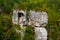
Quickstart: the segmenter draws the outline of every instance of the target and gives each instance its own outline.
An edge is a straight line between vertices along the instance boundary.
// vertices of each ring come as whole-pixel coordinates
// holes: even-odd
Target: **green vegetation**
[[[60,21],[60,0],[37,0],[39,1],[35,0],[0,0],[0,9],[2,9],[2,11],[0,13],[0,40],[7,40],[5,39],[12,40],[20,40],[19,36],[20,38],[20,34],[17,34],[14,29],[16,28],[20,29],[18,25],[16,26],[12,25],[12,19],[11,21],[12,17],[12,13],[13,9],[14,9],[22,10],[20,9],[24,10],[28,10],[26,11],[33,10],[37,10],[35,11],[43,10],[47,12],[48,14],[48,20],[49,18],[48,23],[46,27],[46,28],[48,31],[48,39],[51,40],[60,40],[56,38],[58,38],[58,35],[60,35],[59,31],[60,27],[59,23]],[[32,28],[31,29],[29,25],[26,30],[26,31],[25,35],[24,40],[34,40],[34,32]]]

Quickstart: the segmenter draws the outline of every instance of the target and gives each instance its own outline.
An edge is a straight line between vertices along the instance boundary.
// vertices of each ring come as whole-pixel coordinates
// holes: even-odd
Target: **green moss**
[[[24,38],[24,40],[34,40],[34,28],[30,27],[32,26],[27,26]]]

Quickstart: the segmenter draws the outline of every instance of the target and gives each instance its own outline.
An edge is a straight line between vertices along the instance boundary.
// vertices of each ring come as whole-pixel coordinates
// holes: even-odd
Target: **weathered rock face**
[[[42,28],[38,27],[35,27],[34,31],[35,29],[35,40],[47,40],[47,32],[45,28],[41,27]]]
[[[25,11],[21,10],[14,10],[13,13],[12,20],[13,24],[15,24],[20,25],[21,29],[22,30],[18,30],[16,27],[16,32],[21,34],[21,40],[23,40],[25,32],[26,27],[24,26],[27,25],[26,13]]]
[[[29,21],[29,25],[30,25],[36,29],[34,29],[35,31],[35,40],[47,40],[47,32],[45,28],[44,29],[44,25],[45,27],[48,22],[48,17],[47,13],[43,11],[41,12],[30,11]]]
[[[20,10],[14,10],[13,13],[12,20],[13,24],[18,24],[22,26],[23,25],[27,25],[26,15],[26,11]]]
[[[46,26],[46,25],[48,22],[48,17],[47,13],[43,11],[41,12],[30,11],[29,23],[30,25],[35,26],[40,26],[38,27],[42,26]]]
[[[18,24],[18,10],[14,10],[13,12],[12,19],[12,23],[14,24]]]
[[[48,22],[48,17],[47,12],[41,11],[42,12],[30,11],[29,20],[29,25],[30,25],[36,29],[34,29],[35,31],[35,40],[47,40],[47,32],[45,28],[44,29],[44,25],[45,27]],[[16,30],[16,31],[21,33],[21,40],[23,40],[25,32],[26,27],[23,26],[26,25],[27,25],[26,14],[26,12],[25,12],[21,10],[22,11],[16,10],[15,11],[14,9],[13,14],[12,20],[14,24],[19,24],[22,29],[23,27],[23,29],[19,31],[20,30]]]

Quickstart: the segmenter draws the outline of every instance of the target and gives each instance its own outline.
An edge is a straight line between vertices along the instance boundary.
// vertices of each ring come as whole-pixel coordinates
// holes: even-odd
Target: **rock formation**
[[[35,40],[47,40],[47,32],[45,28],[46,24],[47,26],[48,21],[48,17],[47,12],[41,11],[32,11],[31,9],[29,17],[29,21],[28,24],[32,26],[33,28],[34,26],[35,34]],[[13,14],[12,20],[13,24],[17,24],[20,25],[21,29],[20,31],[16,29],[16,31],[21,33],[21,40],[23,40],[26,28],[25,25],[27,25],[27,23],[26,12],[22,10],[15,10],[14,9]]]
[[[47,13],[43,11],[39,12],[34,11],[30,11],[29,21],[29,25],[30,25],[36,29],[34,29],[35,31],[35,40],[47,40],[47,32],[45,28],[45,27],[48,22],[48,17]]]
[[[24,36],[27,23],[26,16],[26,11],[20,10],[14,10],[13,13],[12,20],[13,24],[21,25],[20,26],[21,30],[18,30],[16,27],[16,32],[21,34],[21,40],[23,40]]]

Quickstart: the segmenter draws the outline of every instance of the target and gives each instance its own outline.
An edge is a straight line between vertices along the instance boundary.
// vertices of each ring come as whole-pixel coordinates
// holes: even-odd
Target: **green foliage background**
[[[0,11],[0,40],[5,40],[3,39],[7,40],[5,39],[12,40],[20,40],[19,36],[20,37],[19,35],[21,34],[15,35],[17,34],[14,29],[15,29],[16,26],[13,26],[12,23],[12,13],[13,9],[24,10],[28,10],[26,11],[33,10],[37,10],[35,11],[43,10],[47,12],[48,14],[48,23],[46,27],[46,28],[48,32],[48,40],[59,40],[60,38],[60,24],[59,26],[60,18],[60,0],[0,0],[0,9],[2,9],[2,11]],[[24,40],[34,40],[34,31],[29,25],[26,30],[26,31],[25,35]],[[18,25],[17,26],[19,29]]]

